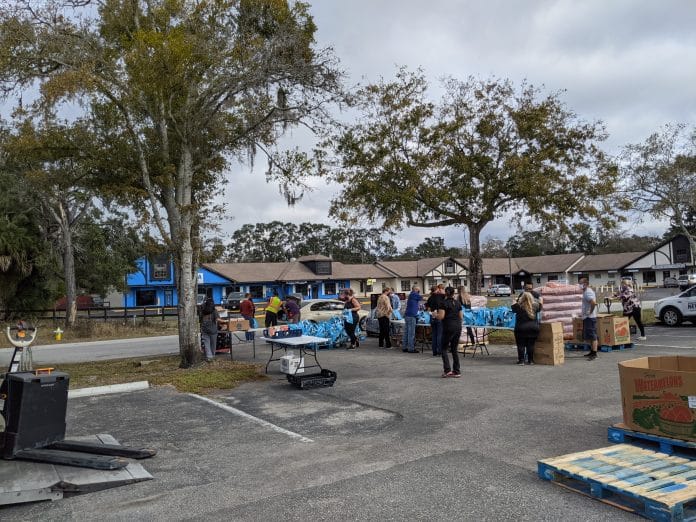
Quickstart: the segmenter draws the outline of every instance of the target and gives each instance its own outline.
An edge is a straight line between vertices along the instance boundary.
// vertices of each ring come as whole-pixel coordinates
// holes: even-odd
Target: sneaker
[[[591,352],[588,356],[588,361],[591,361],[597,358],[597,352]]]
[[[529,361],[525,363],[528,365],[533,365],[535,364],[534,361]]]
[[[520,360],[518,360],[516,364],[519,365],[523,365],[524,363],[524,361]]]
[[[446,378],[449,377],[451,372],[443,372],[441,376],[442,378]]]
[[[642,336],[638,337],[639,342],[640,341],[644,341],[647,340],[647,337],[645,336]]]
[[[453,370],[453,372],[449,372],[448,376],[454,378],[460,378],[461,376],[462,375],[458,372],[454,372]]]
[[[582,356],[586,357],[590,357],[591,356],[593,352],[591,351],[590,351]]]

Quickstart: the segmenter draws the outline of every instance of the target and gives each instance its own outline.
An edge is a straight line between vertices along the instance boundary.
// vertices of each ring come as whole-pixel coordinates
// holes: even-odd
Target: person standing
[[[591,345],[591,349],[589,353],[584,355],[590,360],[597,359],[598,342],[597,327],[597,309],[596,294],[589,286],[589,282],[588,278],[584,277],[579,280],[580,285],[583,290],[582,301],[583,337],[584,341],[590,341]]]
[[[376,310],[375,314],[378,320],[379,328],[379,333],[378,346],[381,347],[391,348],[390,327],[390,321],[393,311],[389,294],[390,290],[389,288],[385,288],[377,301]]]
[[[398,295],[394,289],[392,288],[390,291],[390,295],[389,295],[393,311],[398,311],[400,312],[401,305],[401,301]]]
[[[415,334],[420,302],[423,300],[418,286],[414,286],[407,299],[405,314],[404,347],[402,351],[407,352],[416,353],[415,346]]]
[[[431,321],[431,339],[433,356],[440,356],[442,352],[442,338],[443,328],[442,323],[434,312],[441,308],[444,297],[438,286],[434,286],[431,288],[431,292],[426,302],[426,310],[431,312],[432,316]]]
[[[534,363],[533,357],[534,353],[534,346],[539,333],[539,325],[537,321],[537,314],[539,310],[539,305],[531,292],[525,291],[511,307],[516,316],[514,332],[518,355],[518,359],[517,364],[521,365],[525,363],[525,351],[527,359],[526,363],[530,365]]]
[[[245,298],[240,304],[240,313],[245,320],[249,321],[250,328],[256,328],[255,319],[255,314],[256,310],[253,302],[251,293],[246,293]],[[254,332],[246,332],[245,339],[249,341],[254,339]]]
[[[458,291],[457,300],[463,310],[471,310],[472,308],[471,299],[470,295],[464,286],[459,286]],[[467,334],[470,344],[476,345],[476,338],[473,331],[471,327],[467,326],[466,328]]]
[[[287,296],[285,301],[284,308],[288,324],[295,324],[299,323],[300,319],[300,309],[295,297],[291,296]]]
[[[278,296],[278,292],[274,290],[271,297],[266,305],[265,326],[267,328],[271,326],[276,326],[278,323],[278,313],[282,306],[282,302]]]
[[[207,362],[213,362],[214,360],[217,345],[218,327],[218,314],[215,308],[212,298],[207,297],[201,308],[200,324],[201,338],[203,345]]]
[[[623,315],[629,318],[633,317],[640,332],[638,339],[643,341],[647,339],[645,335],[645,330],[642,321],[642,312],[641,303],[633,288],[631,280],[623,278],[619,292],[614,296],[620,298],[623,308]]]
[[[344,290],[343,299],[345,302],[344,309],[350,312],[351,322],[344,320],[344,328],[350,340],[350,345],[347,349],[354,349],[359,347],[359,341],[355,334],[355,330],[358,324],[359,318],[358,312],[361,308],[360,302],[355,298],[353,290],[349,288]]]
[[[440,300],[437,306],[436,313],[438,320],[442,322],[442,348],[441,352],[443,364],[443,372],[442,377],[451,377],[458,378],[461,376],[460,369],[460,364],[458,354],[458,347],[461,334],[463,312],[461,306],[458,301],[454,299],[455,290],[452,286],[445,289],[445,295],[444,300]],[[452,353],[452,365],[450,365],[448,350]]]

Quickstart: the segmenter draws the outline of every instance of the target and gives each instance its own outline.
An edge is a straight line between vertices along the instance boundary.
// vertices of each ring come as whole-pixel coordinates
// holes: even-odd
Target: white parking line
[[[302,442],[306,442],[310,443],[314,442],[313,440],[294,432],[290,431],[259,418],[251,415],[238,409],[202,396],[190,393],[189,395],[193,397],[209,403],[226,411],[250,420],[256,423],[280,433],[287,435]]]

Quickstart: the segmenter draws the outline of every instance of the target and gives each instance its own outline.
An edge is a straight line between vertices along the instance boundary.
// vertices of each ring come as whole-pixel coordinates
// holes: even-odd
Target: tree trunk
[[[481,283],[483,274],[483,270],[480,249],[480,237],[481,227],[477,225],[468,225],[470,245],[469,270],[469,275],[470,293],[474,295],[479,295],[481,288]]]
[[[72,239],[72,232],[68,223],[61,223],[63,248],[63,270],[66,293],[66,306],[65,327],[68,328],[74,326],[77,316],[75,263],[74,254],[74,247]]]

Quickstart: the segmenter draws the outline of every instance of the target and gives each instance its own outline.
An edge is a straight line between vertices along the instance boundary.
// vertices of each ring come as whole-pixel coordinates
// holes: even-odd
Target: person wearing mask
[[[632,281],[629,279],[623,279],[621,283],[620,291],[613,295],[621,300],[623,311],[623,315],[629,318],[633,318],[640,332],[638,339],[643,341],[647,339],[645,335],[645,331],[641,316],[642,314],[641,303],[633,288]]]
[[[285,301],[284,308],[288,324],[295,324],[299,323],[300,319],[300,309],[296,299],[292,296],[288,296]]]
[[[426,310],[431,312],[432,316],[431,321],[431,339],[433,356],[440,356],[442,352],[442,323],[434,312],[439,309],[445,296],[441,292],[439,286],[434,286],[431,288],[431,292],[426,302]]]
[[[581,311],[583,322],[583,340],[591,342],[591,349],[589,353],[584,355],[591,361],[597,358],[598,345],[597,324],[597,309],[596,294],[589,286],[589,282],[588,278],[584,277],[579,280],[579,284],[583,290],[582,299],[582,306]]]
[[[350,311],[352,321],[350,322],[344,320],[344,328],[350,340],[350,345],[347,349],[354,349],[359,347],[359,341],[355,334],[355,330],[358,324],[359,318],[358,312],[361,308],[360,302],[355,298],[353,290],[349,288],[344,290],[343,299],[345,302],[344,309]]]
[[[518,301],[526,291],[527,292],[531,293],[533,297],[537,302],[539,306],[540,311],[543,306],[543,298],[540,293],[533,289],[532,283],[524,283],[523,291],[518,297]]]
[[[458,295],[457,299],[459,303],[463,310],[471,310],[472,307],[471,302],[471,297],[470,295],[464,286],[460,286],[458,290]],[[472,327],[466,327],[468,339],[472,345],[476,345],[476,340]]]
[[[404,338],[403,340],[404,344],[403,351],[405,352],[416,353],[415,346],[415,334],[420,302],[423,300],[418,286],[414,286],[407,299],[405,313],[405,323]]]
[[[276,326],[278,323],[278,313],[282,306],[282,302],[278,296],[278,292],[274,290],[271,297],[266,305],[265,326],[267,328],[271,326]]]
[[[256,310],[253,302],[251,293],[246,293],[245,298],[240,304],[240,313],[244,319],[249,321],[250,328],[255,328],[255,314]],[[245,337],[246,340],[254,340],[254,332],[246,332]]]
[[[401,305],[401,301],[398,295],[393,288],[392,288],[389,295],[393,311],[400,311]]]
[[[201,308],[200,319],[200,324],[201,338],[204,349],[206,360],[209,363],[214,361],[217,344],[218,326],[219,317],[212,299],[213,298],[207,297]]]
[[[525,291],[511,307],[516,316],[514,332],[518,355],[517,365],[525,364],[525,352],[527,357],[526,363],[530,365],[534,363],[533,357],[534,353],[534,346],[539,333],[539,325],[537,321],[537,314],[539,310],[539,305],[533,296],[531,292]]]
[[[378,320],[379,328],[378,346],[381,347],[391,348],[390,327],[390,321],[393,311],[389,294],[390,290],[389,288],[385,288],[377,301],[376,310],[375,314]]]
[[[442,377],[449,377],[458,378],[461,376],[458,352],[459,341],[461,334],[463,312],[460,304],[455,298],[455,289],[452,287],[446,287],[444,299],[438,301],[436,312],[437,319],[442,322],[442,350],[443,372]],[[452,365],[450,365],[448,350],[452,353]]]

